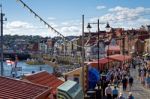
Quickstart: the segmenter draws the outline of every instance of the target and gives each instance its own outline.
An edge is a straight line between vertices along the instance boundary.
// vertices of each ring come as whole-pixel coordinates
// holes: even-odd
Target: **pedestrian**
[[[118,86],[118,80],[116,76],[113,81],[113,85],[116,86]]]
[[[105,96],[105,90],[107,86],[107,83],[105,79],[102,79],[101,85],[102,89],[102,93],[104,94],[101,95]]]
[[[129,88],[130,92],[133,84],[133,77],[131,75],[129,78],[129,86],[130,90]]]
[[[145,65],[143,69],[144,73],[144,77],[146,77],[147,70]]]
[[[146,87],[149,88],[150,88],[150,76],[149,73],[145,79],[146,81]]]
[[[132,92],[129,92],[129,94],[128,99],[134,99],[134,95],[133,97]]]
[[[134,57],[132,60],[132,65],[135,70],[136,68],[136,63]]]
[[[141,73],[141,83],[144,87],[145,83],[145,79],[144,81],[145,77],[144,74],[144,70],[142,68]]]
[[[125,98],[121,92],[118,98],[119,99],[125,99]]]
[[[141,74],[141,68],[139,68],[138,71],[138,76],[140,80]]]
[[[117,86],[115,86],[112,92],[113,96],[113,99],[117,99],[118,95],[118,89],[115,87]]]
[[[106,99],[112,99],[112,87],[111,89],[110,85],[109,83],[107,88],[106,86],[105,93]]]
[[[127,85],[128,82],[126,77],[124,76],[122,80],[123,91],[126,91]]]

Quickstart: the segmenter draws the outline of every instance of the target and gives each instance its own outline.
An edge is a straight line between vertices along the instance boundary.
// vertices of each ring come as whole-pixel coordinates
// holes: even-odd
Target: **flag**
[[[10,60],[6,60],[7,65],[11,65],[15,63],[14,62]]]

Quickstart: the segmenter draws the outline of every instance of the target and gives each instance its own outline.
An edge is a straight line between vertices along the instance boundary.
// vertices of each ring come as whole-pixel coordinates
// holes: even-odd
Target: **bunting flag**
[[[23,5],[23,9],[24,8],[28,9],[29,12],[34,15],[34,18],[36,18],[40,20],[40,22],[45,23],[43,24],[49,27],[47,28],[51,30],[58,35],[67,42],[70,42],[71,44],[71,41],[67,40],[63,34],[62,34],[54,28],[47,22],[35,12],[33,12],[35,11],[31,9],[26,3],[21,0],[16,0],[16,1],[21,3]],[[74,43],[73,44],[73,45],[83,48],[83,47]]]
[[[7,65],[13,65],[14,63],[14,62],[10,60],[6,60]]]

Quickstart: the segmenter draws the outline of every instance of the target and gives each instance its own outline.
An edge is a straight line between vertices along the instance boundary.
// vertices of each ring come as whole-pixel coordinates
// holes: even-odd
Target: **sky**
[[[142,24],[143,25],[149,25],[150,23],[150,0],[21,0],[23,1],[34,11],[40,16],[55,29],[65,36],[69,36],[72,35],[77,36],[82,34],[82,15],[86,16],[85,17],[85,25],[84,23],[85,29],[84,27],[85,32],[88,31],[86,27],[88,23],[97,23],[98,18],[100,21],[100,30],[105,30],[106,23],[109,22],[110,26],[114,28],[126,28],[124,29],[140,28]],[[44,37],[47,36],[49,37],[60,36],[52,30],[48,28],[25,7],[19,2],[16,1],[18,0],[0,0],[3,9],[3,13],[5,13],[5,17],[3,17],[8,19],[4,23],[4,36],[5,34],[14,35],[39,35]],[[95,24],[91,24],[92,28],[91,31],[96,33],[97,29],[97,25]]]

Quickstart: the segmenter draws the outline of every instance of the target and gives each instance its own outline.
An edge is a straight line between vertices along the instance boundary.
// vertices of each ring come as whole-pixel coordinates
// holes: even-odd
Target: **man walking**
[[[129,78],[129,90],[131,91],[132,86],[133,82],[133,77],[131,75]]]
[[[106,99],[112,99],[112,90],[110,86],[110,85],[109,83],[107,88],[106,86],[105,93]]]
[[[118,95],[118,89],[115,87],[117,86],[115,86],[112,92],[113,96],[113,99],[117,99]]]
[[[122,80],[123,90],[124,91],[126,91],[127,85],[128,82],[126,77],[124,76]]]

